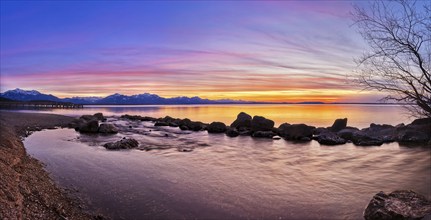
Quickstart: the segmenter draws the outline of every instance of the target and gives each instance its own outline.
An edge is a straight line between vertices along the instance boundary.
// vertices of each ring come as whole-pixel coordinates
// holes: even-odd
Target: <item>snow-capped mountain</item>
[[[155,94],[146,93],[134,95],[124,95],[117,93],[104,97],[77,97],[67,98],[61,99],[50,94],[44,94],[39,92],[35,90],[31,90],[13,89],[0,94],[0,98],[1,97],[18,101],[24,101],[43,100],[56,101],[71,102],[77,104],[109,104],[113,105],[117,104],[124,105],[135,105],[140,104],[144,105],[183,104],[219,104],[242,103],[250,103],[250,102],[230,100],[215,100],[203,99],[197,96],[193,97],[187,97],[183,96],[170,98],[164,98],[159,96]]]
[[[104,97],[73,97],[71,98],[66,98],[62,99],[62,101],[75,103],[76,104],[94,104],[96,103]]]
[[[17,88],[18,89],[10,90],[0,94],[1,97],[10,99],[14,100],[25,101],[41,100],[54,101],[61,101],[59,98],[54,96],[50,94],[43,94],[35,90],[24,90]]]

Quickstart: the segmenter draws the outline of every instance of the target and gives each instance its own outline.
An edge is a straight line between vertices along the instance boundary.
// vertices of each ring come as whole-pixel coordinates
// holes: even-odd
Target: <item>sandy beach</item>
[[[40,162],[27,154],[21,139],[33,131],[67,125],[73,118],[65,116],[49,114],[19,113],[0,111],[0,172],[2,176],[0,179],[0,219],[94,219],[95,217],[84,212],[81,205],[77,199],[71,199],[64,190],[57,186],[52,180]]]

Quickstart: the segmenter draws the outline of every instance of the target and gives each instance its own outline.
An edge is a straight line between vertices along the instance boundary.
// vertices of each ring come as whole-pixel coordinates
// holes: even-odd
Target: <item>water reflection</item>
[[[271,119],[275,121],[276,125],[286,122],[291,123],[304,123],[316,126],[330,126],[336,118],[343,118],[347,117],[349,120],[349,125],[362,128],[369,126],[370,123],[389,124],[396,125],[400,123],[409,123],[410,119],[403,112],[403,107],[395,105],[170,105],[166,106],[142,105],[131,105],[129,106],[86,106],[82,109],[62,109],[40,110],[36,112],[46,112],[69,115],[93,114],[97,112],[102,112],[106,115],[113,115],[130,114],[157,117],[163,117],[167,115],[180,118],[188,118],[208,123],[215,121],[220,121],[229,124],[234,121],[238,113],[244,111],[251,115],[260,115]],[[22,110],[28,112],[34,112],[30,110]]]
[[[235,138],[203,132],[182,133],[178,130],[174,136],[166,137],[156,134],[166,132],[153,127],[149,123],[133,124],[134,129],[153,129],[154,135],[140,135],[136,133],[123,133],[113,136],[81,135],[70,129],[50,130],[35,133],[25,140],[25,146],[29,153],[46,164],[48,169],[61,184],[78,189],[84,195],[88,196],[94,207],[98,207],[114,219],[140,219],[144,218],[163,219],[337,219],[361,219],[364,208],[374,194],[380,191],[390,192],[397,189],[412,189],[431,199],[431,157],[430,150],[425,148],[401,148],[397,143],[385,144],[380,147],[357,147],[352,144],[337,146],[320,146],[317,142],[297,143],[280,140],[258,139],[242,136]],[[107,141],[123,138],[123,136],[136,138],[143,145],[158,145],[177,146],[186,144],[195,146],[195,151],[188,153],[181,153],[174,148],[166,150],[138,151],[107,151],[101,145]]]

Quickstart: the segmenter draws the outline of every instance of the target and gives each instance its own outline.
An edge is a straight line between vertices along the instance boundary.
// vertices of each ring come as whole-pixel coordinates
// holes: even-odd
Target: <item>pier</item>
[[[26,102],[16,101],[3,101],[1,102],[0,103],[0,108],[51,108],[83,108],[83,104],[76,104],[68,102],[63,102],[43,101],[30,101]]]

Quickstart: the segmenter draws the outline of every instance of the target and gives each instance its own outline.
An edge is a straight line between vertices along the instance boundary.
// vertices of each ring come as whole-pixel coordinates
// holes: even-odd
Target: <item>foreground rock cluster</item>
[[[137,148],[139,145],[138,141],[132,138],[124,138],[120,140],[121,141],[107,143],[103,145],[106,149],[112,150],[125,149],[130,149]]]
[[[177,119],[167,116],[163,118],[157,118],[126,115],[120,117],[131,120],[150,121],[154,121],[156,126],[165,126],[178,127],[182,130],[200,131],[207,130],[208,133],[224,133],[230,137],[236,137],[242,135],[251,136],[257,138],[271,138],[278,139],[279,137],[293,141],[310,141],[314,139],[323,145],[340,145],[350,142],[360,146],[378,146],[383,144],[397,141],[403,144],[420,144],[431,145],[431,118],[417,119],[408,125],[400,124],[396,126],[389,125],[371,124],[368,128],[360,129],[353,127],[347,126],[348,118],[336,119],[331,127],[316,127],[304,124],[295,124],[283,123],[278,128],[274,126],[274,121],[261,116],[252,116],[245,113],[241,112],[230,126],[228,126],[221,122],[213,122],[208,124],[197,121],[192,121],[189,119]]]
[[[271,120],[261,116],[252,116],[246,113],[240,112],[237,117],[229,126],[221,122],[213,122],[209,124],[198,121],[193,121],[187,118],[185,119],[173,118],[169,116],[162,118],[156,118],[144,116],[130,115],[124,115],[120,117],[123,119],[138,121],[149,121],[154,122],[154,126],[161,127],[165,126],[174,127],[187,131],[206,131],[209,133],[223,133],[230,137],[245,136],[250,136],[256,138],[263,138],[282,139],[293,141],[305,142],[315,140],[322,145],[341,145],[347,143],[352,143],[358,146],[379,146],[385,143],[396,142],[409,145],[414,144],[427,145],[431,145],[431,118],[417,119],[408,125],[400,124],[396,126],[372,123],[369,127],[362,129],[348,126],[348,118],[336,119],[331,127],[317,127],[304,124],[295,124],[283,123],[278,128],[273,126],[276,124]],[[97,113],[93,115],[84,115],[70,123],[69,126],[82,133],[116,134],[119,130],[114,124],[108,123],[102,113]],[[139,145],[130,145],[124,146],[124,139],[117,143],[113,143],[104,146],[108,149],[128,149],[138,147]]]
[[[71,122],[68,126],[82,133],[95,133],[110,134],[114,134],[118,133],[118,129],[113,124],[105,123],[98,123],[100,122],[104,122],[107,120],[103,115],[102,113],[97,113],[93,115],[84,115],[77,119]]]
[[[369,203],[364,212],[364,218],[367,220],[378,220],[393,219],[402,220],[421,219],[426,216],[431,218],[431,201],[427,200],[425,197],[414,192],[409,190],[398,190],[386,195],[384,192],[380,192],[375,195]]]

